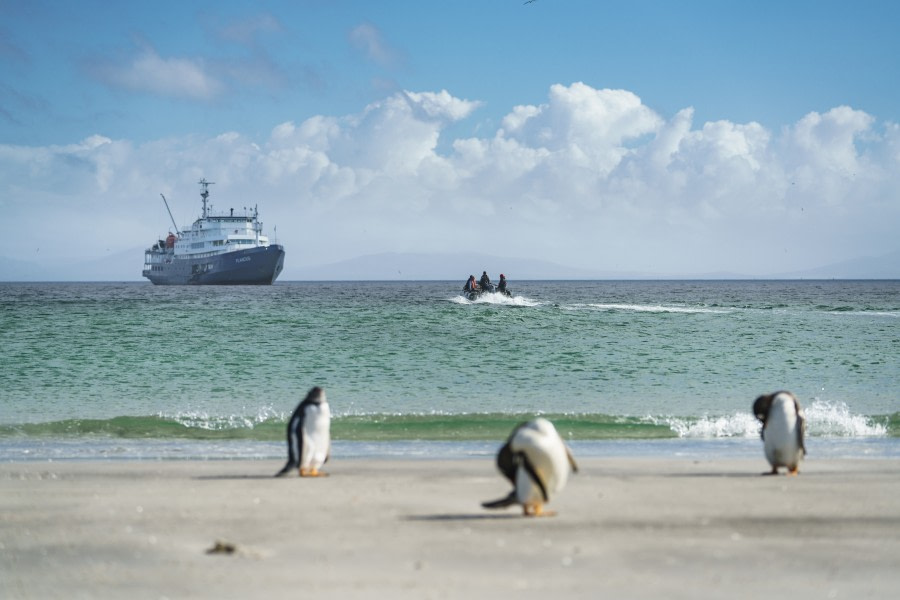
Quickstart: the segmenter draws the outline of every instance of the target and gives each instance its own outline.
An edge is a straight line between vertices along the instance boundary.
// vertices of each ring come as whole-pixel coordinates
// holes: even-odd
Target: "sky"
[[[883,1],[573,0],[387,1],[102,1],[0,0],[0,203],[6,223],[0,242],[0,280],[13,278],[31,265],[66,269],[77,279],[79,265],[116,256],[134,256],[133,279],[139,279],[144,249],[173,228],[159,194],[165,194],[180,228],[199,216],[199,179],[212,180],[211,197],[215,209],[258,205],[267,233],[286,246],[285,280],[297,269],[383,253],[473,253],[549,261],[579,269],[667,274],[728,272],[757,276],[900,252],[900,3]]]

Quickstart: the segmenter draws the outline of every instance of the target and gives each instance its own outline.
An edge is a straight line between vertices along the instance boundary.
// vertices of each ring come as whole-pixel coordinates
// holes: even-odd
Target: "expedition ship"
[[[271,285],[282,271],[285,253],[282,245],[272,243],[263,234],[256,207],[237,216],[233,208],[226,214],[213,214],[209,198],[208,186],[214,184],[201,178],[202,215],[187,229],[179,231],[164,196],[162,196],[176,232],[170,232],[165,240],[160,240],[145,251],[145,262],[142,275],[157,285]]]

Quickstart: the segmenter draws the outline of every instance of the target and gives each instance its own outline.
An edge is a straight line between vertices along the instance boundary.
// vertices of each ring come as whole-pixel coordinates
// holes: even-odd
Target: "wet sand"
[[[580,460],[581,470],[549,507],[559,513],[554,517],[524,518],[516,507],[495,512],[482,509],[479,502],[504,496],[509,488],[489,460],[335,460],[327,466],[331,477],[316,479],[272,478],[281,461],[35,462],[0,464],[0,598],[410,598],[757,598],[767,595],[794,598],[894,598],[900,588],[900,461],[878,459],[805,461],[798,477],[760,475],[767,467],[761,459],[703,460],[650,458]]]

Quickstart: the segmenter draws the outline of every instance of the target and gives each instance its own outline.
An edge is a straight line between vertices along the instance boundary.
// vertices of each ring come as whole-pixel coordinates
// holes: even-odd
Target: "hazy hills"
[[[432,254],[396,253],[375,254],[318,266],[293,266],[289,247],[285,270],[279,280],[441,280],[462,281],[470,274],[478,275],[486,269],[494,280],[503,272],[513,280],[630,279],[900,279],[900,251],[877,257],[864,257],[801,271],[753,275],[725,272],[708,273],[686,270],[680,273],[635,272],[581,269],[540,260],[493,256],[475,253]],[[0,281],[142,281],[143,247],[138,247],[93,260],[63,263],[59,261],[24,261],[0,258]]]

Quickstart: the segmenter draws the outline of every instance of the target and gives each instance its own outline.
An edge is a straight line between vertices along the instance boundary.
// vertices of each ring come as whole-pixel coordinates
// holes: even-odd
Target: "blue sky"
[[[496,255],[546,259],[577,267],[671,273],[734,271],[756,276],[900,250],[895,234],[900,221],[900,41],[900,2],[567,1],[347,2],[126,2],[0,1],[0,204],[22,229],[0,240],[0,256],[19,263],[85,261],[125,252],[140,251],[169,227],[157,194],[171,196],[181,225],[197,216],[196,182],[201,175],[217,182],[213,200],[258,205],[287,247],[288,266],[315,265],[381,252],[482,252]],[[72,227],[88,233],[76,249],[64,241]]]

